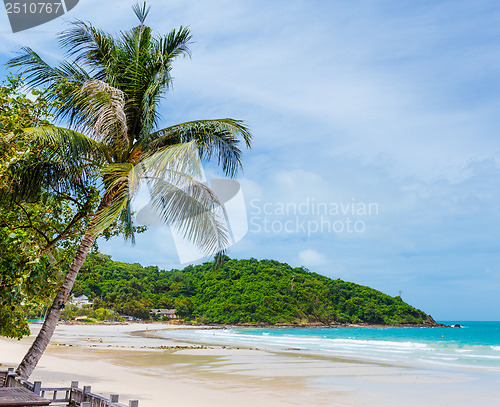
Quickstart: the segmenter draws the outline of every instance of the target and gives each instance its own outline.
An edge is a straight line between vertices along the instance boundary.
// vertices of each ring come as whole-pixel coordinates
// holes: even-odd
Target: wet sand
[[[128,325],[59,325],[51,343],[30,380],[42,380],[43,386],[68,386],[71,380],[79,380],[80,386],[91,385],[93,392],[107,396],[112,393],[120,394],[120,402],[137,398],[141,407],[176,405],[185,407],[276,406],[357,406],[361,407],[394,406],[452,406],[457,407],[475,405],[496,406],[500,397],[500,377],[488,372],[401,365],[390,365],[365,361],[251,349],[242,349],[220,346],[186,343],[155,337],[155,330],[170,327],[160,324],[132,324]],[[19,341],[2,338],[0,342],[0,361],[3,367],[16,365],[29,347],[33,336]],[[191,327],[172,326],[171,328],[183,329]]]

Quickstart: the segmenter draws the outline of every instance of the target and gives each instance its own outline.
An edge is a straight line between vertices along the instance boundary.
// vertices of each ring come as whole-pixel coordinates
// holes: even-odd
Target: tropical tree
[[[69,124],[65,127],[48,126],[26,129],[25,133],[37,140],[45,155],[45,160],[28,160],[18,168],[18,188],[12,193],[31,200],[47,185],[55,185],[69,195],[74,193],[74,186],[83,180],[94,180],[100,193],[100,202],[83,234],[81,241],[39,333],[16,371],[23,377],[29,377],[47,347],[82,264],[98,236],[116,222],[122,224],[125,237],[133,239],[131,200],[138,187],[141,178],[146,178],[153,205],[167,223],[176,227],[189,239],[208,254],[223,251],[227,245],[227,232],[219,214],[221,205],[214,193],[199,180],[201,171],[197,158],[215,159],[227,176],[235,176],[241,165],[240,141],[250,148],[251,134],[242,121],[231,119],[217,119],[192,121],[159,129],[159,102],[171,85],[172,62],[178,57],[191,55],[188,46],[191,39],[190,31],[182,26],[163,36],[155,36],[145,22],[150,9],[145,4],[132,7],[141,24],[114,37],[84,21],[77,21],[66,31],[59,35],[60,44],[67,52],[67,59],[53,68],[30,48],[23,48],[19,56],[9,61],[9,66],[19,68],[30,85],[43,89],[47,98],[59,102],[55,110],[55,117]]]
[[[15,176],[16,169],[28,153],[33,157],[38,156],[37,149],[23,132],[23,128],[48,125],[50,103],[37,91],[26,93],[22,79],[18,76],[8,76],[0,85],[0,277],[0,335],[20,338],[29,333],[27,310],[38,309],[47,303],[53,296],[61,277],[61,265],[66,263],[71,259],[72,247],[77,243],[75,232],[84,227],[86,210],[81,211],[68,196],[52,191],[46,193],[39,199],[29,202],[18,199],[11,193],[18,183]],[[85,206],[89,203],[84,197],[79,204]],[[88,196],[92,202],[91,192],[87,190]]]

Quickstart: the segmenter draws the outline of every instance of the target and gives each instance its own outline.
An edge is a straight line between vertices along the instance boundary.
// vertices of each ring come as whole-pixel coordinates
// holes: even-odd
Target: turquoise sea
[[[430,364],[434,365],[467,367],[495,371],[500,371],[500,322],[456,321],[439,321],[448,325],[460,324],[461,328],[389,328],[367,327],[317,328],[250,328],[169,330],[159,332],[163,337],[200,343],[248,347],[280,351],[385,362]]]

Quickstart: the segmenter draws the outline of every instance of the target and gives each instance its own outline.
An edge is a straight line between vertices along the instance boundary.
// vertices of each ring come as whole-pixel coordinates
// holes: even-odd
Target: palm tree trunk
[[[45,319],[41,329],[30,348],[17,368],[16,373],[23,378],[27,379],[32,373],[46,349],[52,337],[65,304],[70,294],[77,276],[85,260],[90,249],[93,245],[98,236],[95,234],[86,233],[82,240],[73,260],[65,276],[64,282],[60,288],[53,302]],[[112,198],[108,195],[102,199],[97,212],[107,207],[110,203]]]

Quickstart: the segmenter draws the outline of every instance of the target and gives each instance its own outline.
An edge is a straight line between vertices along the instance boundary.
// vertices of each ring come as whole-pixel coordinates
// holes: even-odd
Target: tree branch
[[[45,233],[36,227],[33,223],[29,214],[25,208],[19,203],[14,201],[14,204],[21,208],[21,209],[24,213],[29,223],[31,228],[41,235],[47,242],[48,243],[50,243],[50,239],[47,237]]]
[[[68,237],[71,235],[70,231],[76,224],[86,216],[86,213],[83,209],[77,212],[71,221],[67,226],[62,233],[61,233],[55,238],[48,242],[48,243],[44,249],[42,249],[41,254],[43,254],[55,246],[59,241]],[[82,206],[84,207],[90,204],[90,199],[87,199],[86,203]]]

